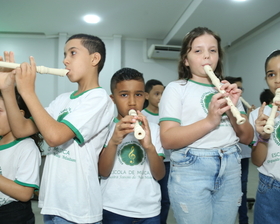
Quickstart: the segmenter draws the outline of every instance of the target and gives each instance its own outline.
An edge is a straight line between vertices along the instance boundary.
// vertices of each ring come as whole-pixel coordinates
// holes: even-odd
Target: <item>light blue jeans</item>
[[[216,149],[202,149],[186,148],[172,151],[171,156],[171,168],[168,186],[170,200],[176,221],[181,224],[234,224],[241,201],[242,194],[241,189],[241,160],[240,149],[235,145],[226,148]]]
[[[69,221],[59,216],[51,215],[45,215],[43,216],[44,220],[44,223],[47,224],[77,224],[77,223]],[[100,224],[103,222],[97,222],[95,223],[87,223],[90,224]]]
[[[256,201],[254,205],[254,224],[273,224],[280,223],[280,215],[279,211],[280,205],[280,182],[271,177],[259,173],[259,183],[256,196]]]

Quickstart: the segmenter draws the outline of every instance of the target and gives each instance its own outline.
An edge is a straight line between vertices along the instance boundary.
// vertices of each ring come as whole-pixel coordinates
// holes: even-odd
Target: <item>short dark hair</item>
[[[162,82],[158,80],[154,79],[150,79],[152,80],[148,80],[145,85],[145,92],[149,93],[152,89],[154,87],[152,86],[158,85],[162,85],[163,86]]]
[[[230,83],[232,84],[237,82],[241,82],[242,84],[242,78],[240,77],[234,77],[228,76],[224,78],[226,80]]]
[[[113,95],[113,92],[116,87],[117,83],[128,80],[132,80],[143,81],[141,82],[145,83],[143,76],[143,74],[136,70],[131,68],[123,68],[119,70],[112,76],[111,80],[110,89],[111,87],[111,92]]]
[[[100,54],[101,58],[98,65],[98,73],[100,73],[104,66],[105,61],[106,57],[106,50],[104,42],[98,37],[96,36],[85,34],[75,34],[68,38],[67,42],[73,39],[79,39],[81,40],[81,44],[87,49],[90,55],[97,52],[98,53]]]
[[[30,118],[31,116],[31,114],[28,108],[23,99],[19,93],[16,87],[15,88],[16,102],[17,102],[19,109],[24,111],[24,117],[26,118]],[[40,151],[42,151],[41,148],[43,144],[43,138],[41,134],[39,133],[37,133],[30,136],[34,141]],[[0,98],[4,99],[3,98],[1,91],[0,89]]]
[[[190,68],[184,64],[187,57],[187,54],[191,51],[193,42],[196,38],[205,34],[207,34],[211,35],[217,40],[218,48],[219,59],[218,60],[217,66],[214,72],[219,79],[222,79],[223,75],[222,74],[222,69],[223,51],[221,45],[221,38],[215,33],[211,30],[206,27],[197,27],[192,30],[184,37],[180,53],[180,58],[178,66],[178,69],[179,79],[184,79],[188,80],[192,78],[192,74]]]
[[[274,95],[270,90],[271,89],[265,89],[261,92],[260,97],[260,99],[261,105],[264,101],[267,105],[269,104],[273,101]]]

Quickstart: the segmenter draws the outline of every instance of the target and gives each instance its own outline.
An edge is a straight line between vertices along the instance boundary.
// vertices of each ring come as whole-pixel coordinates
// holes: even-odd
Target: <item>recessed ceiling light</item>
[[[246,0],[235,0],[233,1],[241,2],[248,1]]]
[[[95,15],[87,15],[83,17],[84,21],[88,23],[95,23],[93,24],[100,22],[100,17],[99,17]]]

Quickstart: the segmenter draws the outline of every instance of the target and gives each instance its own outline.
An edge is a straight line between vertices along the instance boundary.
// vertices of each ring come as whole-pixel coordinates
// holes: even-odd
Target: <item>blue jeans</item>
[[[45,224],[77,224],[77,223],[69,221],[61,217],[53,215],[43,215],[44,221]],[[101,224],[101,222],[97,222],[95,223],[90,223],[93,224]]]
[[[164,178],[157,182],[160,184],[160,185],[162,197],[161,201],[161,205],[160,222],[162,224],[166,224],[170,206],[170,202],[168,193],[168,189],[167,187],[170,170],[170,162],[164,162],[165,166],[166,173],[164,177]]]
[[[102,224],[160,224],[160,215],[154,217],[146,218],[135,218],[123,216],[111,212],[106,210],[103,210],[103,219]]]
[[[273,224],[280,223],[280,214],[279,210],[280,206],[280,182],[276,180],[271,177],[259,173],[259,183],[256,196],[256,201],[254,205],[254,224]]]
[[[168,186],[170,200],[176,221],[181,224],[187,223],[196,224],[234,224],[241,201],[242,192],[241,191],[241,174],[240,159],[241,161],[240,149],[235,145],[230,147],[218,149],[201,149],[185,148],[171,152],[171,168]]]
[[[241,176],[242,194],[243,192],[241,205],[238,210],[239,216],[239,224],[247,224],[249,223],[248,219],[247,210],[247,184],[248,180],[249,164],[249,158],[243,158],[245,159],[241,159]]]

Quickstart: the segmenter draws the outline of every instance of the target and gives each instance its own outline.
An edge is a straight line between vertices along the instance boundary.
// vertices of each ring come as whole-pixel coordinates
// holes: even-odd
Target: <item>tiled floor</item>
[[[250,163],[249,175],[248,186],[248,192],[247,194],[248,198],[255,198],[255,195],[258,183],[258,172],[256,168],[253,164]],[[33,201],[33,210],[35,214],[36,222],[36,224],[43,224],[42,215],[40,214],[40,210],[37,205],[37,201]],[[176,222],[173,216],[173,213],[171,209],[169,215],[168,219],[167,224],[176,224]],[[251,224],[253,224],[253,211],[254,207],[250,210],[248,210],[249,222]],[[236,221],[236,224],[238,224],[238,221]]]

